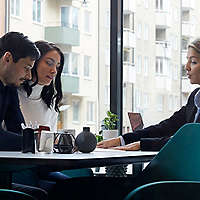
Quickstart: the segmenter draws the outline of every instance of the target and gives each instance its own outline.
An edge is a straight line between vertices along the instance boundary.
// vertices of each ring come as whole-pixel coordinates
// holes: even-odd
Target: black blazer
[[[4,86],[0,80],[0,131],[0,150],[3,151],[20,151],[21,149],[22,136],[21,135],[21,123],[24,122],[24,119],[20,109],[18,96],[16,87],[6,86]],[[2,122],[4,121],[7,131],[5,131],[2,127]]]
[[[187,123],[190,123],[194,121],[195,113],[196,115],[197,110],[196,106],[194,104],[194,97],[197,92],[200,89],[198,88],[193,91],[189,97],[186,105],[182,107],[179,111],[175,112],[171,117],[163,121],[156,125],[150,126],[146,128],[136,131],[132,133],[128,133],[122,136],[125,142],[125,144],[128,144],[133,142],[140,141],[141,150],[148,151],[156,151],[160,150],[163,146],[169,139],[171,136],[175,134],[178,129],[182,126]]]

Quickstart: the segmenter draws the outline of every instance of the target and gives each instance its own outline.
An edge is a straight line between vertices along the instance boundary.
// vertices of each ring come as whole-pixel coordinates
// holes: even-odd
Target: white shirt
[[[52,109],[51,109],[46,106],[48,105],[45,104],[40,96],[41,94],[41,92],[44,86],[38,84],[32,88],[32,92],[30,96],[28,97],[27,98],[27,94],[22,88],[18,89],[18,94],[20,103],[20,107],[25,120],[26,124],[29,124],[31,122],[33,125],[37,123],[39,125],[49,126],[51,131],[57,132],[57,122],[58,114],[53,107]]]

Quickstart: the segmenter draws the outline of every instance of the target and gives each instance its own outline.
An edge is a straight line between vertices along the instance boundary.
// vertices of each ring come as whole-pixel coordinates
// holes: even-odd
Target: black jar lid
[[[83,127],[83,131],[89,131],[90,133],[90,127]]]

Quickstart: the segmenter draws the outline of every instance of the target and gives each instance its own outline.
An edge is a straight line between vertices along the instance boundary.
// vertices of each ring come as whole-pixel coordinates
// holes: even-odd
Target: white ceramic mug
[[[54,142],[54,132],[49,131],[45,130],[42,130],[41,133],[40,137],[35,141],[37,142],[36,145],[38,149],[36,149],[40,152],[48,153],[52,153],[53,152]]]

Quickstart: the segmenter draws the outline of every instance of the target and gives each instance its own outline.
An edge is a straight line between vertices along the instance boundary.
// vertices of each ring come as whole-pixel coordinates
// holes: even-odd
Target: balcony
[[[124,3],[123,7],[124,13],[132,13],[136,11],[135,1],[133,0],[125,0],[123,1]]]
[[[136,79],[136,75],[135,66],[134,68],[133,64],[128,63],[124,62],[123,65],[123,78],[124,82],[131,83],[135,83]]]
[[[182,23],[182,35],[185,36],[191,37],[195,37],[195,27],[192,23],[184,21]]]
[[[128,30],[124,30],[123,33],[123,46],[129,48],[135,48],[136,46],[136,40],[135,33],[132,31]]]
[[[64,75],[66,74],[62,75],[61,79],[62,81],[62,89],[64,93],[79,93],[79,77],[75,76],[67,75],[68,74]]]
[[[171,47],[169,42],[165,41],[156,41],[156,56],[167,58],[171,58]]]
[[[195,9],[195,4],[194,0],[182,0],[182,8],[186,10],[193,9]]]
[[[156,20],[156,26],[159,26],[161,28],[169,28],[171,25],[171,18],[168,12],[164,12],[158,11],[156,13],[156,18],[155,16]]]
[[[62,44],[74,46],[79,46],[80,44],[80,31],[76,29],[67,27],[57,26],[53,26],[49,27],[45,27],[45,40],[58,44]]]

